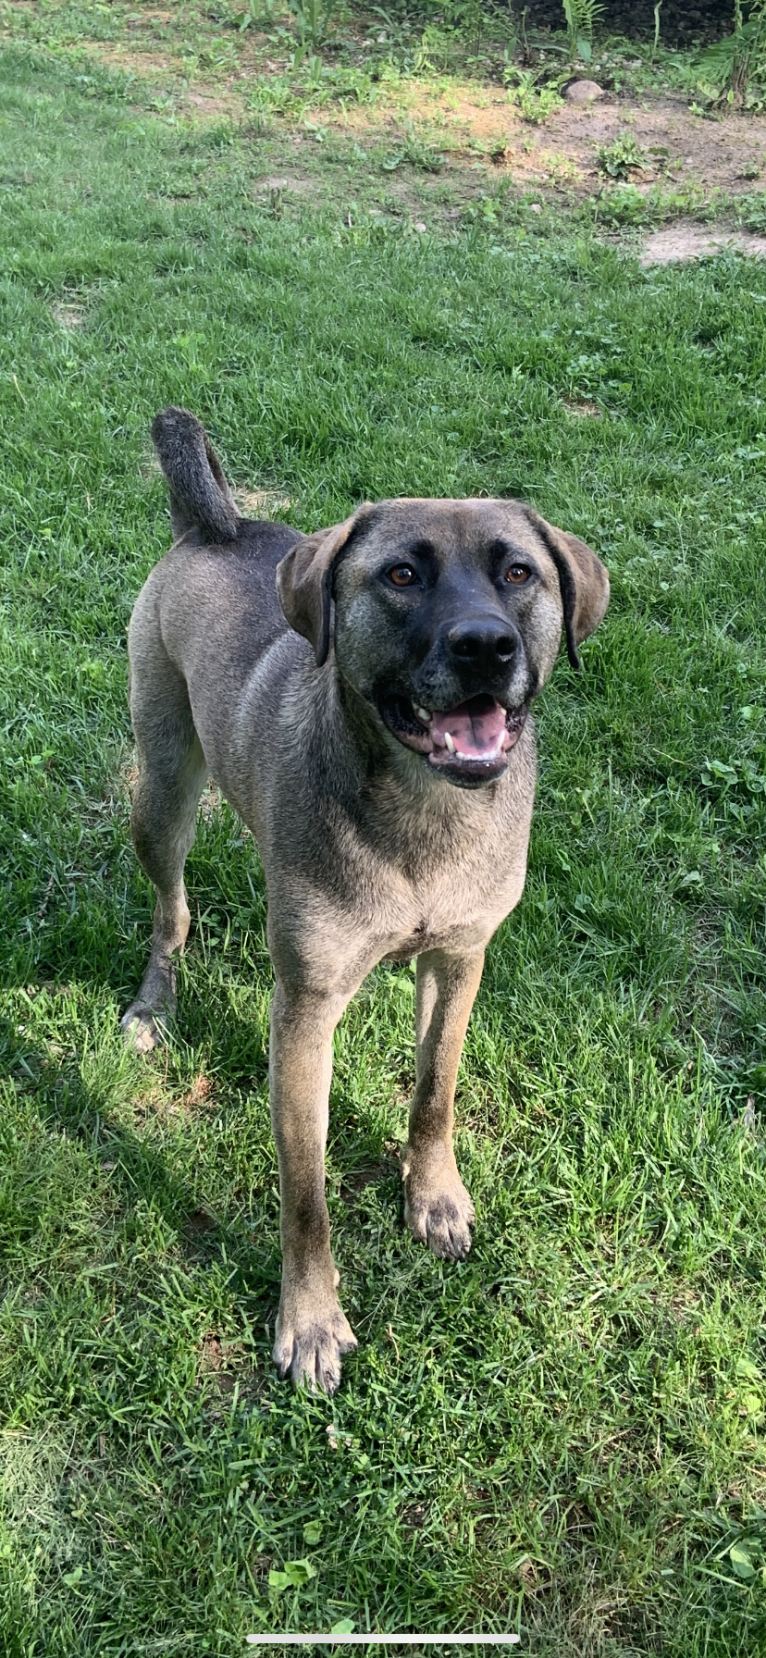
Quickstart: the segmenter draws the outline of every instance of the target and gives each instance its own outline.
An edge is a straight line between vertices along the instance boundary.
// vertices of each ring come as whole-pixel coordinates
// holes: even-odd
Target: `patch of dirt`
[[[495,115],[495,136],[505,138],[506,154],[503,166],[516,177],[542,182],[547,178],[592,188],[601,181],[596,154],[626,132],[633,136],[642,155],[643,168],[632,170],[631,178],[645,186],[655,183],[740,194],[749,188],[742,171],[764,165],[764,129],[756,117],[736,116],[714,123],[693,115],[682,99],[662,98],[650,105],[631,105],[611,97],[589,106],[563,105],[540,128],[531,128],[507,108],[501,122],[499,111]],[[489,136],[490,123],[484,111],[478,129]]]
[[[742,192],[749,187],[741,176],[744,166],[764,165],[764,127],[755,116],[734,116],[716,123],[694,115],[682,100],[664,97],[648,105],[630,106],[612,99],[586,108],[567,107],[555,114],[548,126],[552,137],[583,170],[597,176],[596,152],[627,130],[644,153],[641,181],[647,184],[669,179],[681,185]]]
[[[232,117],[232,96],[228,93],[222,96],[188,90],[185,94],[184,101],[194,107],[202,116],[221,116]]]
[[[659,182],[677,187],[743,193],[754,186],[743,173],[758,174],[766,167],[763,122],[757,116],[734,115],[714,122],[692,114],[684,98],[664,96],[638,103],[609,94],[597,103],[584,106],[563,104],[540,127],[526,123],[499,88],[469,88],[437,94],[423,82],[411,82],[398,100],[405,120],[393,115],[376,122],[374,111],[360,107],[341,116],[326,110],[322,119],[328,126],[344,124],[358,137],[374,135],[395,142],[407,138],[406,119],[417,125],[418,137],[444,153],[447,166],[481,157],[520,183],[552,183],[591,189],[602,180],[596,153],[624,133],[631,134],[642,154],[643,166],[632,171],[633,180],[647,186]]]
[[[200,1073],[194,1080],[189,1091],[178,1099],[177,1104],[178,1108],[185,1112],[189,1112],[209,1102],[212,1091],[212,1084],[209,1078]]]
[[[686,261],[716,255],[723,251],[737,251],[750,256],[766,257],[766,237],[745,231],[724,231],[716,232],[705,226],[688,222],[681,222],[653,232],[647,239],[640,257],[644,266]]]
[[[155,8],[150,7],[143,11],[140,22],[136,19],[131,21],[131,28],[137,28],[148,23],[158,23],[166,26],[175,20],[173,11],[169,9]]]
[[[313,190],[316,186],[313,179],[304,174],[294,172],[289,174],[274,175],[258,180],[256,189],[267,192],[270,197],[288,192],[304,194]]]
[[[200,1349],[198,1363],[198,1373],[213,1380],[220,1392],[232,1393],[236,1384],[236,1375],[226,1368],[227,1358],[219,1337],[212,1332],[203,1338]]]
[[[568,414],[574,419],[595,418],[602,418],[603,412],[599,405],[589,400],[576,401],[564,399],[563,404]]]
[[[84,305],[75,301],[54,301],[50,307],[51,314],[55,322],[64,329],[70,331],[76,330],[84,326],[86,318],[86,311]]]
[[[123,45],[118,43],[110,44],[84,40],[81,49],[90,53],[105,65],[141,76],[156,73],[166,83],[169,77],[179,76],[182,72],[181,62],[170,53],[154,51],[138,41]]]
[[[236,488],[233,492],[236,504],[244,516],[259,519],[269,519],[277,513],[289,510],[292,502],[288,496],[278,491],[260,490],[252,490]]]
[[[185,1230],[188,1236],[195,1240],[201,1239],[217,1227],[217,1222],[207,1211],[200,1209],[192,1212],[187,1218],[185,1225]]]
[[[139,776],[134,750],[130,755],[126,756],[119,768],[119,781],[124,788],[131,797]]]
[[[142,478],[153,483],[156,478],[163,476],[161,467],[157,458],[155,451],[147,448],[146,452],[139,463],[139,473]]]
[[[740,193],[754,186],[742,174],[764,168],[766,160],[762,119],[739,114],[711,122],[693,114],[683,97],[662,95],[632,101],[609,92],[595,105],[564,104],[539,127],[525,123],[500,86],[411,79],[398,83],[394,103],[389,91],[368,105],[326,104],[314,116],[325,130],[379,142],[401,143],[413,135],[443,153],[450,172],[469,161],[478,167],[485,163],[523,186],[540,183],[592,190],[601,180],[595,152],[627,130],[644,153],[645,168],[631,175],[640,186],[662,181],[681,187]],[[256,78],[286,69],[287,65],[263,59],[266,37],[252,32],[237,41],[238,66],[223,77],[196,72],[193,87],[188,84],[189,65],[180,52],[156,50],[139,40],[124,43],[83,41],[83,46],[101,61],[161,82],[164,91],[192,118],[241,120],[247,115],[242,95]],[[292,174],[262,181],[267,191],[311,189],[310,179]],[[306,135],[301,131],[310,102],[294,120],[275,118],[276,129],[289,141]]]
[[[181,55],[153,49],[138,41],[123,44],[116,42],[108,44],[85,40],[81,47],[108,67],[135,75],[155,86],[159,85],[170,100],[176,97],[180,108],[191,115],[219,119],[242,120],[247,112],[240,83],[252,83],[253,71],[242,67],[213,88],[201,84],[199,79],[192,88],[188,84],[188,64]],[[245,48],[240,48],[241,56],[245,57]],[[252,48],[248,57],[253,58]]]

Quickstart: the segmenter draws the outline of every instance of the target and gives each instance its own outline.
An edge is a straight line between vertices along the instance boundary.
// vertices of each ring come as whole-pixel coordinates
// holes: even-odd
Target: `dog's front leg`
[[[333,1394],[341,1378],[341,1356],[357,1347],[356,1340],[335,1293],[339,1279],[330,1249],[329,1215],[326,1202],[324,1160],[332,1063],[332,1034],[348,999],[289,990],[278,982],[271,1008],[270,1089],[272,1122],[279,1158],[281,1210],[280,1227],[283,1257],[282,1285],[273,1356],[280,1375]]]
[[[422,954],[417,960],[417,999],[416,1022],[417,1046],[416,1089],[410,1115],[408,1143],[404,1153],[402,1168],[405,1187],[405,1220],[414,1237],[426,1243],[437,1256],[453,1259],[465,1256],[470,1248],[474,1207],[458,1173],[452,1143],[455,1086],[464,1037],[483,969],[484,950],[464,956],[436,950]]]

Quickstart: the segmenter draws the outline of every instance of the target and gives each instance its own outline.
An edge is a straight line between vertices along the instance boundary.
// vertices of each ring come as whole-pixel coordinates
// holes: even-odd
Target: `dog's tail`
[[[220,543],[235,540],[242,521],[217,456],[201,423],[194,415],[182,408],[169,406],[157,414],[152,424],[151,433],[161,467],[169,486],[172,531],[176,540],[195,528],[206,542]]]

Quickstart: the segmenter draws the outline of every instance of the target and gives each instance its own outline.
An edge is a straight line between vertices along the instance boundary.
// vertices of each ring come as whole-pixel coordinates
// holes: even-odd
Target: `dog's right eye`
[[[412,585],[418,580],[417,574],[413,567],[406,563],[402,563],[395,566],[388,571],[388,578],[395,587],[401,588]]]

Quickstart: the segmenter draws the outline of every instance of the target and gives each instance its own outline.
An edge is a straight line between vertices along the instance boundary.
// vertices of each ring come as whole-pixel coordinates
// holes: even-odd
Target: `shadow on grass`
[[[191,1273],[215,1264],[224,1269],[228,1284],[245,1309],[249,1323],[260,1326],[273,1319],[279,1295],[278,1229],[276,1212],[260,1246],[246,1218],[226,1219],[195,1190],[196,1164],[186,1177],[173,1168],[171,1154],[154,1140],[152,1131],[176,1124],[181,1111],[209,1115],[208,1085],[201,1076],[182,1099],[179,1107],[162,1095],[162,1069],[149,1060],[141,1086],[140,1072],[137,1109],[144,1112],[143,1122],[126,1123],[118,1108],[105,1110],[104,1101],[115,1076],[90,1085],[71,1056],[56,1058],[40,1044],[32,1044],[4,1018],[0,1022],[0,1056],[9,1079],[32,1110],[54,1148],[61,1135],[88,1153],[117,1193],[124,1222],[140,1209],[150,1208],[173,1242]],[[246,1107],[231,1100],[214,1104],[217,1130],[230,1134]],[[266,1182],[256,1189],[258,1205],[272,1203]],[[136,1056],[126,1055],[127,1079],[136,1082]],[[123,1106],[127,1095],[124,1087],[117,1092]]]

